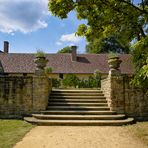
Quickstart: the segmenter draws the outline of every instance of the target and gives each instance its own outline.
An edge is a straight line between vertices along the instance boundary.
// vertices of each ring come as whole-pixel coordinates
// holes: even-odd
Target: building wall
[[[93,74],[74,74],[80,79],[88,79],[89,76],[93,76]],[[47,76],[50,78],[54,78],[59,79],[59,77],[60,79],[59,74],[51,73]],[[22,73],[9,73],[8,76],[24,76],[24,74]],[[27,73],[26,76],[32,76],[35,74]],[[63,74],[63,79],[64,77],[68,74]]]
[[[104,92],[104,93],[107,98],[108,104],[110,108],[110,110],[115,111],[117,111],[117,113],[125,113],[127,116],[132,117],[139,120],[148,120],[148,95],[141,89],[136,88],[130,84],[131,79],[132,78],[126,75],[125,76],[119,75],[121,76],[109,76],[101,82],[101,87]]]
[[[21,73],[8,73],[8,76],[33,76],[35,74],[29,73],[23,73],[25,74]]]
[[[91,76],[92,76],[95,74],[75,74],[78,78],[82,80],[83,79],[88,79],[90,75]],[[59,74],[51,73],[47,76],[50,78],[54,78],[59,79],[59,77],[60,79]],[[25,75],[22,73],[9,73],[8,76],[23,76]],[[35,74],[28,73],[24,74],[27,76],[32,76]],[[106,78],[107,76],[107,74],[102,74],[102,78]],[[64,77],[68,74],[63,74],[63,78],[66,78]]]
[[[84,79],[88,79],[90,77],[88,76],[93,76],[93,74],[75,74],[80,80]],[[67,74],[64,74],[65,77]]]
[[[26,115],[29,115],[34,112],[38,112],[41,110],[45,110],[47,106],[49,94],[51,90],[51,83],[47,77],[39,77],[35,76],[31,77],[25,76],[0,76],[0,118],[20,118]]]
[[[93,76],[93,74],[74,74],[80,79],[88,79],[90,77],[88,76]],[[55,74],[51,73],[50,75],[49,73],[49,78],[54,78],[59,79],[59,77],[60,79],[59,74]],[[66,75],[69,75],[67,74],[63,74],[63,78],[65,78]]]

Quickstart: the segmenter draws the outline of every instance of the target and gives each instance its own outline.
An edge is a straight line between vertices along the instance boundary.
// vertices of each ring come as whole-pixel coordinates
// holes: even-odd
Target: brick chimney
[[[77,61],[77,46],[71,46],[71,51],[72,57],[72,61]]]
[[[4,53],[9,53],[9,42],[8,41],[4,41]]]

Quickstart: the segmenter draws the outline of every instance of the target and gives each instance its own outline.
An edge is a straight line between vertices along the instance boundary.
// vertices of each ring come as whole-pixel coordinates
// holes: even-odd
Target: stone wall
[[[20,118],[26,115],[29,115],[34,112],[38,112],[41,110],[45,110],[47,106],[49,94],[51,90],[51,83],[47,77],[43,76],[35,76],[31,77],[25,76],[0,76],[0,118]]]
[[[129,116],[133,117],[133,115],[136,119],[143,120],[148,120],[148,96],[144,90],[137,88],[133,87],[130,83],[131,81],[131,77],[125,76],[124,77],[124,91],[125,107],[125,114],[127,114]]]
[[[148,120],[148,95],[142,90],[134,87],[130,84],[131,78],[130,76],[126,75],[118,75],[116,76],[110,75],[105,79],[103,79],[101,83],[101,87],[104,92],[104,93],[107,98],[108,104],[110,108],[110,110],[115,111],[117,111],[117,113],[124,113],[128,116],[133,117],[136,119],[141,120]]]

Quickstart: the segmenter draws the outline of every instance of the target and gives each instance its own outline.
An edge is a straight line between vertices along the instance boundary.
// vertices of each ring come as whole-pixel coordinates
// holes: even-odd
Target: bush
[[[97,88],[101,86],[101,84],[100,81],[101,83],[100,79],[101,81],[100,77],[96,78],[95,76],[89,76],[88,80],[80,80],[79,83],[78,87],[81,88]],[[99,79],[98,80],[98,78],[99,78]]]
[[[77,88],[75,87],[82,88],[97,88],[101,86],[101,75],[99,73],[95,73],[93,76],[89,76],[88,80],[83,80],[85,79],[80,80],[76,75],[72,74],[70,74],[66,75],[65,79],[63,81],[63,86],[68,87],[73,87]]]
[[[38,52],[34,55],[37,57],[45,57],[45,53],[41,50],[40,49],[36,51]]]
[[[75,74],[70,74],[66,75],[66,76],[63,80],[63,85],[67,87],[75,87],[75,89],[77,85],[78,86],[80,80],[79,79]]]
[[[59,79],[53,78],[52,79],[52,87],[59,88],[61,85],[61,81]]]
[[[54,87],[58,88],[62,86],[65,87],[72,87],[77,88],[75,87],[82,88],[97,88],[101,86],[101,77],[100,73],[95,73],[94,75],[90,76],[89,77],[87,80],[85,79],[80,80],[75,74],[70,74],[66,75],[64,79],[62,80],[54,79],[53,77],[52,82],[53,87]]]
[[[49,68],[45,68],[45,74],[47,74],[47,75],[51,73],[53,72],[51,71],[53,71],[51,67],[47,67]]]

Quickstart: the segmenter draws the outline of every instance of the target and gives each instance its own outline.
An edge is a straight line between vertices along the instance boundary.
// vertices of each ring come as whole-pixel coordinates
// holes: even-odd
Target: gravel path
[[[13,148],[148,148],[148,147],[143,144],[139,139],[133,138],[127,130],[123,127],[104,127],[90,126],[84,127],[78,126],[80,127],[62,126],[38,126],[31,130],[23,139],[23,140],[16,144],[17,145]]]

